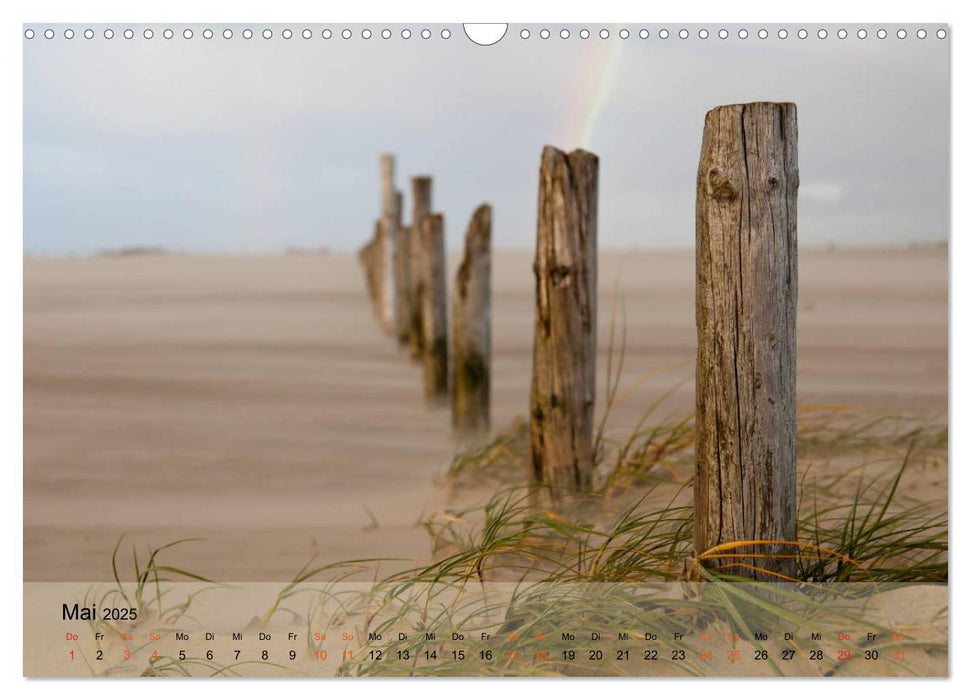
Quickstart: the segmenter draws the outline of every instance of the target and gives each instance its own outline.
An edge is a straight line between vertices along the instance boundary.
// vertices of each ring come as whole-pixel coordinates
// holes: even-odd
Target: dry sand
[[[361,271],[352,255],[156,256],[26,259],[24,267],[24,571],[26,581],[109,580],[111,551],[121,533],[141,550],[186,536],[205,539],[180,546],[173,563],[225,581],[287,581],[315,553],[320,562],[369,556],[428,557],[429,540],[419,520],[442,504],[432,480],[447,467],[451,454],[448,411],[423,404],[419,368],[379,329],[370,312]],[[846,404],[877,415],[904,414],[945,423],[947,406],[947,248],[888,251],[801,251],[800,264],[798,387],[800,404]],[[611,420],[620,429],[633,424],[659,395],[675,387],[659,415],[688,411],[693,407],[694,285],[692,252],[611,252],[600,256],[600,387],[615,288],[626,307],[626,359],[622,387],[654,373],[624,400]],[[494,262],[494,424],[498,429],[526,411],[532,342],[533,286],[530,252],[500,252]],[[930,482],[928,497],[944,498],[946,474]]]

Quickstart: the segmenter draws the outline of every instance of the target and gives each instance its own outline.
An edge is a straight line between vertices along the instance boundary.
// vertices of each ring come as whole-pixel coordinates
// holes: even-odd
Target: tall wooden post
[[[706,115],[697,183],[696,218],[696,321],[697,325],[695,526],[694,535],[696,555],[720,544],[743,541],[792,541],[796,534],[796,344],[797,244],[796,208],[798,183],[796,106],[789,103],[755,103],[717,107]],[[764,543],[732,550],[733,555],[750,553],[754,556],[706,559],[700,563],[726,573],[773,581],[795,571],[794,547]]]
[[[548,146],[543,149],[540,173],[537,240],[535,264],[537,312],[535,326],[530,421],[530,460],[534,479],[548,490],[554,502],[569,494],[590,492],[593,485],[592,437],[596,358],[596,289],[598,156],[579,149],[569,154]]]
[[[391,214],[395,203],[394,174],[394,154],[385,154],[379,155],[380,187],[381,211],[383,217]]]
[[[452,416],[454,431],[461,436],[474,436],[488,432],[490,425],[491,337],[491,206],[484,204],[475,209],[466,234],[464,255],[457,272],[452,308],[452,363],[453,371],[452,394]]]
[[[423,282],[422,302],[423,358],[425,395],[428,399],[440,400],[447,397],[448,389],[447,358],[447,328],[444,223],[442,214],[425,214],[421,219],[421,266]]]
[[[401,191],[395,191],[393,218],[395,226],[394,253],[395,309],[394,319],[395,323],[395,334],[400,345],[408,344],[410,313],[410,230],[402,225],[403,197]]]
[[[397,236],[397,223],[394,211],[395,204],[394,177],[394,156],[390,154],[381,154],[379,161],[380,167],[381,211],[379,234],[379,259],[377,271],[378,279],[378,318],[385,332],[392,333],[395,327],[395,297],[396,291],[395,274],[395,247]]]
[[[415,271],[422,270],[422,247],[421,222],[425,215],[431,213],[432,201],[432,178],[427,176],[412,177],[412,228],[410,238],[410,270]],[[412,358],[420,361],[424,356],[424,324],[422,318],[424,303],[422,299],[424,292],[422,274],[412,274],[410,280],[409,306],[411,315],[409,335],[409,342]]]

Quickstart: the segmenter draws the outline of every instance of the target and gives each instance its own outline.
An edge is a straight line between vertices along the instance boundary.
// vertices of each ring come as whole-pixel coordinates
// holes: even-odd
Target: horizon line
[[[177,256],[192,257],[246,256],[357,255],[359,251],[343,248],[330,248],[326,246],[288,246],[280,249],[258,250],[210,250],[175,248],[167,248],[163,246],[124,246],[88,251],[33,252],[24,251],[22,257],[26,259],[48,258],[147,257]],[[869,244],[851,244],[843,245],[832,243],[801,245],[800,250],[805,252],[854,251],[898,251],[949,248],[950,239],[920,242]],[[603,246],[597,252],[648,253],[683,253],[694,252],[695,246]],[[503,246],[493,248],[493,252],[523,253],[534,252],[533,246]],[[446,254],[462,253],[461,247],[446,248]]]

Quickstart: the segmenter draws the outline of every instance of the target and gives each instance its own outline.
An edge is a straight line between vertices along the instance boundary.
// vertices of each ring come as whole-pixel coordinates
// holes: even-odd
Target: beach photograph
[[[877,25],[510,25],[492,45],[477,43],[458,25],[101,25],[56,25],[24,41],[23,535],[25,599],[57,611],[46,630],[77,623],[84,666],[72,667],[39,650],[27,675],[397,675],[947,675],[950,46],[936,25],[906,26],[903,39]],[[299,628],[300,640],[253,649],[252,663],[201,636],[238,630],[281,637]],[[162,629],[198,629],[199,637],[164,652],[122,640]],[[137,612],[137,618],[86,621],[84,605]]]

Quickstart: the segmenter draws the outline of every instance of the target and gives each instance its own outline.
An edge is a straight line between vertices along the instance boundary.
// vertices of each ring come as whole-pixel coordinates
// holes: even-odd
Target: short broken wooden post
[[[380,223],[377,221],[373,236],[359,251],[358,256],[365,276],[365,280],[368,297],[373,312],[377,317],[378,313],[378,299],[379,293],[377,288],[378,280],[377,267]]]
[[[796,451],[796,399],[797,199],[798,181],[796,105],[789,103],[755,103],[717,107],[706,114],[697,183],[696,216],[696,321],[697,325],[695,522],[694,541],[697,557],[717,546],[737,542],[763,542],[724,551],[734,556],[704,557],[698,563],[723,573],[771,581],[794,575],[796,547],[777,544],[795,540],[797,513]]]
[[[597,292],[596,288],[598,159],[595,154],[580,149],[568,154],[547,145],[543,150],[540,171],[537,241],[534,268],[536,279],[536,313],[530,419],[530,461],[534,481],[542,485],[556,503],[571,494],[586,493],[593,488],[593,412],[595,392]]]
[[[395,302],[395,333],[399,343],[403,345],[408,344],[410,315],[410,229],[402,225],[403,197],[401,191],[396,191],[393,213],[395,225],[394,258]]]
[[[426,214],[421,218],[420,231],[422,283],[422,313],[424,386],[426,398],[438,401],[447,397],[448,389],[447,358],[447,327],[444,222],[442,214]]]
[[[410,270],[419,272],[422,268],[422,247],[421,222],[425,215],[431,213],[432,201],[432,178],[427,176],[412,177],[412,227],[410,235]],[[422,318],[424,303],[422,299],[424,293],[423,284],[423,274],[411,274],[410,280],[409,305],[411,319],[409,325],[409,344],[412,358],[421,361],[424,357],[424,324]]]
[[[383,218],[376,222],[376,239],[374,273],[375,277],[376,301],[375,309],[377,318],[382,329],[385,333],[392,334],[394,326],[394,280],[393,273],[394,253],[393,249],[395,235],[388,220]]]
[[[452,393],[452,413],[453,429],[458,436],[474,437],[488,432],[490,427],[491,333],[491,207],[484,203],[474,211],[465,238],[464,255],[457,272],[452,307],[452,364],[453,370]]]

